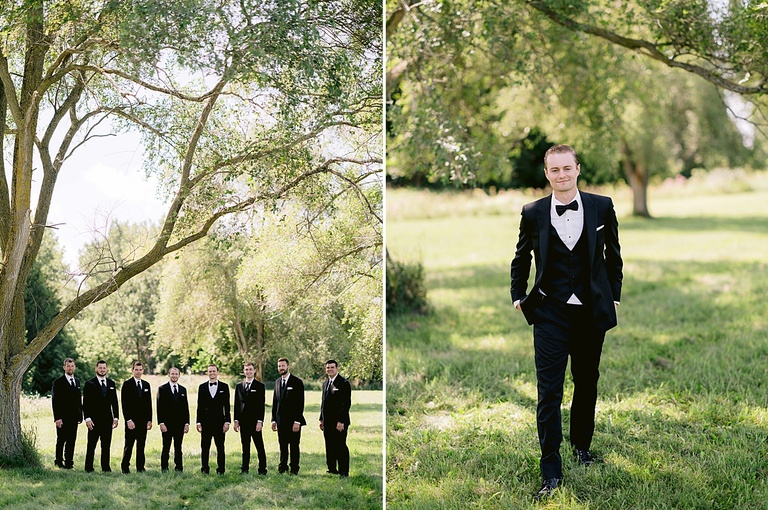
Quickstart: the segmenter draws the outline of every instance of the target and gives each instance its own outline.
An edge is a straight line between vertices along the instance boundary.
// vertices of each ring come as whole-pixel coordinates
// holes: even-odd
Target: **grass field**
[[[594,449],[603,461],[585,470],[566,451],[572,385],[567,375],[564,402],[564,485],[554,498],[542,506],[531,501],[540,484],[535,416],[536,386],[531,329],[512,306],[509,294],[509,267],[517,237],[520,207],[537,196],[530,194],[443,194],[388,189],[386,238],[389,254],[399,260],[422,261],[426,270],[431,314],[387,318],[387,508],[420,508],[739,509],[768,508],[768,214],[768,176],[722,172],[688,181],[660,184],[651,188],[649,206],[655,220],[632,218],[629,190],[622,188],[597,191],[613,196],[619,217],[625,275],[618,327],[608,333],[602,358]]]
[[[0,470],[0,508],[27,509],[113,509],[130,508],[153,509],[289,509],[382,509],[383,428],[382,411],[383,391],[353,391],[351,425],[348,440],[351,456],[350,478],[344,480],[326,473],[325,452],[322,434],[318,427],[320,391],[307,391],[305,413],[308,424],[302,431],[301,450],[301,470],[298,476],[278,475],[277,470],[279,455],[277,434],[268,429],[263,432],[267,457],[268,476],[259,478],[256,473],[257,457],[252,447],[250,474],[240,475],[241,449],[238,434],[230,429],[226,436],[226,473],[222,475],[204,475],[200,473],[200,434],[193,428],[184,440],[184,473],[160,472],[161,434],[155,422],[149,434],[146,449],[146,473],[135,473],[135,451],[129,475],[119,473],[124,439],[124,423],[122,419],[113,436],[111,452],[113,473],[101,473],[98,466],[99,448],[96,453],[96,473],[83,472],[87,433],[84,424],[79,429],[73,471],[64,471],[54,467],[55,432],[49,399],[25,399],[22,403],[22,425],[36,433],[38,449],[43,457],[44,469]],[[181,383],[194,393],[190,403],[194,417],[197,386],[205,377],[182,376]],[[149,376],[154,391],[166,378]],[[212,473],[215,466],[215,446],[211,448]],[[271,392],[268,392],[267,416],[271,411]]]

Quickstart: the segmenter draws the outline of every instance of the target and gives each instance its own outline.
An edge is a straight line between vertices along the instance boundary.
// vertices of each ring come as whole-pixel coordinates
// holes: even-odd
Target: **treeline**
[[[308,380],[323,378],[327,358],[339,360],[341,372],[360,388],[381,388],[383,377],[380,225],[367,219],[369,213],[357,198],[338,198],[336,217],[314,217],[311,233],[306,224],[307,209],[297,204],[276,214],[264,212],[257,225],[232,224],[128,281],[116,293],[88,308],[60,332],[28,369],[23,382],[25,392],[47,394],[52,380],[61,373],[64,357],[75,357],[81,378],[91,377],[97,360],[105,359],[115,377],[129,376],[132,360],[142,360],[149,373],[165,373],[172,364],[184,371],[201,374],[212,361],[226,374],[239,374],[246,359],[256,363],[258,380],[276,379],[276,359],[285,355]],[[115,220],[101,240],[89,243],[80,251],[78,269],[67,268],[55,237],[47,233],[25,294],[28,342],[59,311],[62,301],[106,280],[122,264],[138,256],[159,232],[153,224],[128,224]]]

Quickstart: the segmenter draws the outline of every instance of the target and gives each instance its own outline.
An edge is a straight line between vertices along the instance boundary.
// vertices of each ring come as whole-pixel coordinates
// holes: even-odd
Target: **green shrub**
[[[426,314],[428,310],[427,294],[424,270],[422,263],[410,263],[396,262],[387,256],[386,277],[386,310],[388,315],[407,313],[413,313]]]

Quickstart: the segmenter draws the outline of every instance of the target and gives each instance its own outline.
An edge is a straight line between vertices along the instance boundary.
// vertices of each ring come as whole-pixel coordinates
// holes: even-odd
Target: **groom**
[[[516,252],[511,264],[511,296],[515,306],[533,327],[535,359],[538,385],[537,426],[541,452],[540,465],[543,481],[536,500],[550,496],[563,479],[560,446],[562,441],[561,406],[566,366],[570,355],[574,387],[570,425],[570,441],[579,463],[588,466],[594,462],[590,449],[595,424],[594,420],[600,357],[606,331],[616,325],[623,276],[616,216],[611,198],[578,191],[577,187],[580,165],[574,149],[567,145],[555,145],[544,156],[545,175],[553,190],[553,194],[523,206]],[[527,292],[532,253],[535,258],[535,278],[531,290]]]

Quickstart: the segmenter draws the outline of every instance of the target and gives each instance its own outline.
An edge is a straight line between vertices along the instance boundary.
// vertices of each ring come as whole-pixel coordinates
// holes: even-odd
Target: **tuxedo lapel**
[[[581,193],[582,204],[584,211],[584,229],[587,235],[587,240],[589,252],[589,259],[588,259],[590,274],[595,254],[596,246],[597,213],[597,208],[595,202],[588,193]]]
[[[539,246],[542,268],[546,267],[546,263],[547,259],[549,234],[551,223],[550,213],[552,204],[552,194],[550,196],[540,201],[537,213],[537,217],[539,233]],[[538,274],[543,274],[543,271]]]

